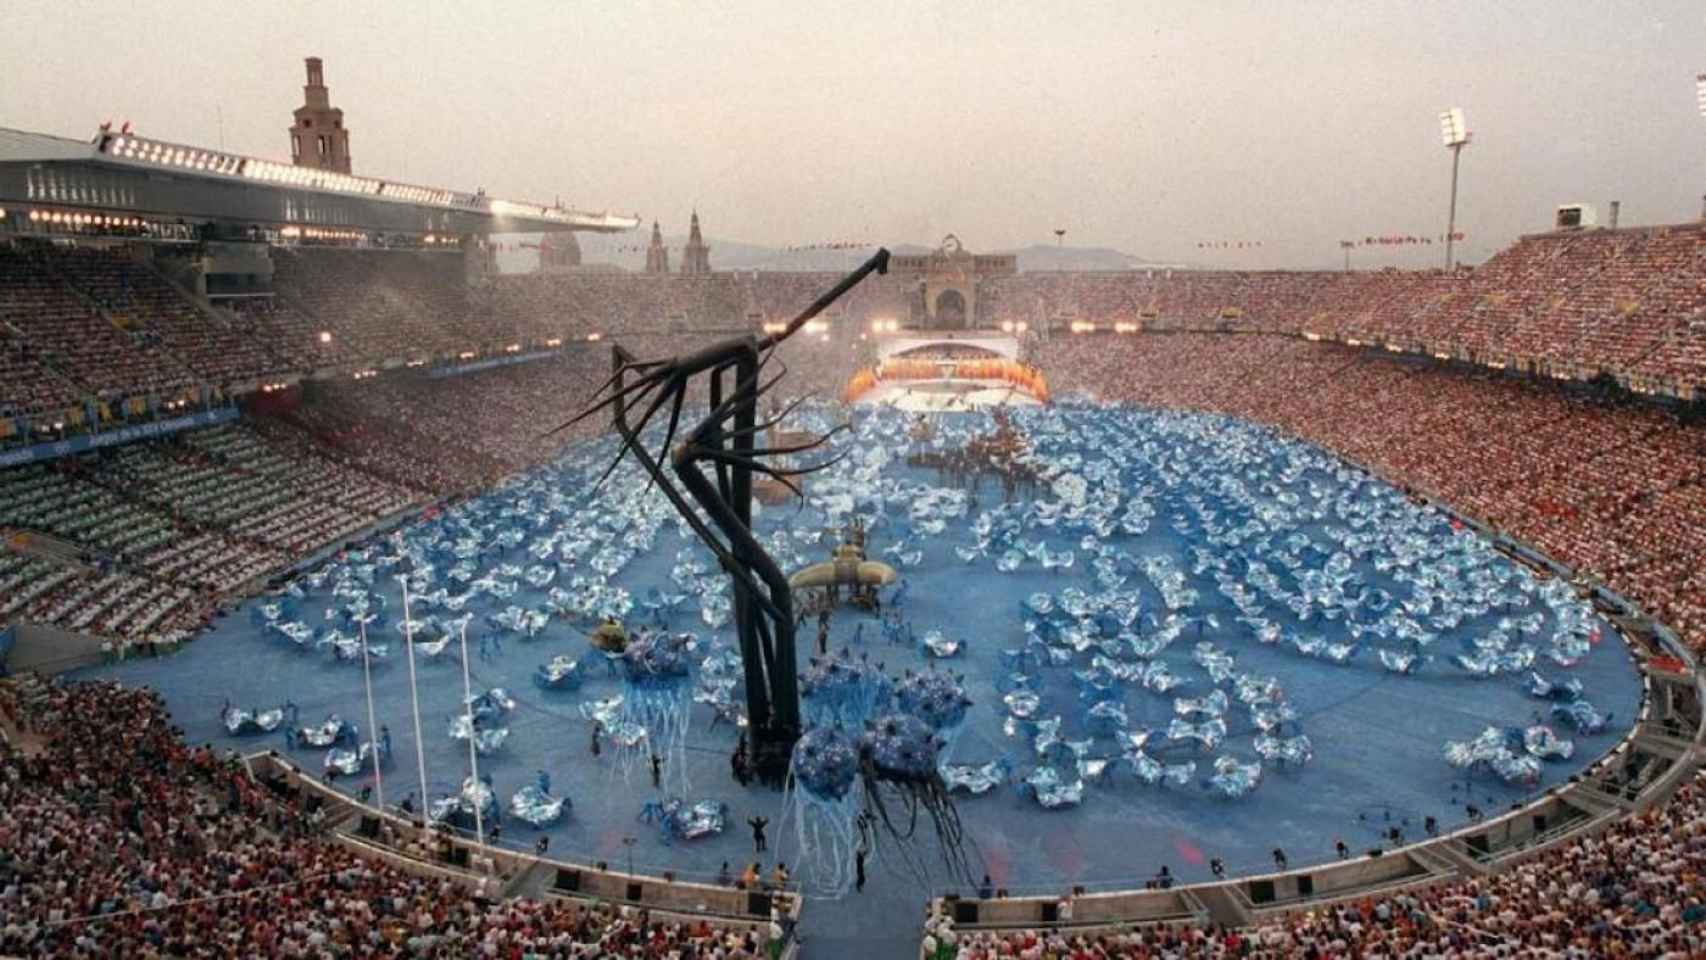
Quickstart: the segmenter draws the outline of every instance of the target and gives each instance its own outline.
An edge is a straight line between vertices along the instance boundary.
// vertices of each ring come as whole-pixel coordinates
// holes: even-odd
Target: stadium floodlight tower
[[[1462,109],[1453,107],[1440,114],[1441,132],[1444,146],[1452,151],[1453,158],[1448,225],[1446,236],[1446,270],[1452,269],[1459,162],[1462,148],[1469,143],[1470,137]]]

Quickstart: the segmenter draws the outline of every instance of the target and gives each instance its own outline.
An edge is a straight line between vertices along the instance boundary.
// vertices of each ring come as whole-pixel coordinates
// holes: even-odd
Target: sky
[[[1384,234],[1440,235],[1445,228],[1452,165],[1436,119],[1445,107],[1463,107],[1475,140],[1463,151],[1458,207],[1461,258],[1475,263],[1524,233],[1547,229],[1559,202],[1621,200],[1623,226],[1696,219],[1706,187],[1706,124],[1695,104],[1695,74],[1706,70],[1706,3],[1608,0],[1185,2],[697,2],[263,2],[0,2],[0,125],[88,139],[102,120],[130,121],[142,135],[287,159],[290,113],[302,101],[303,57],[322,56],[333,104],[344,109],[356,173],[656,218],[677,235],[696,206],[708,236],[776,246],[846,241],[933,244],[952,231],[974,252],[1053,242],[1058,228],[1069,245],[1112,247],[1145,258],[1230,268],[1342,266],[1339,240]],[[1440,246],[1354,250],[1353,266],[1432,266],[1444,260]],[[1251,244],[1243,251],[1198,248],[1221,240]]]

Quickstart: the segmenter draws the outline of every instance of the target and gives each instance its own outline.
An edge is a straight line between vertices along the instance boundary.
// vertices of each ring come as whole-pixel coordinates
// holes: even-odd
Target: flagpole
[[[409,595],[406,577],[401,577],[407,651],[408,659],[411,697],[420,786],[420,804],[422,823],[427,821],[430,798],[427,792],[426,768],[424,758],[424,742],[421,727],[412,636],[412,621],[410,616]]]
[[[373,775],[378,809],[384,810],[384,799],[382,779],[380,768],[380,750],[377,738],[378,732],[371,682],[370,660],[367,639],[365,621],[361,621],[359,627],[364,673],[364,684],[367,702],[367,711],[370,729],[369,742],[373,765]]]
[[[466,636],[466,622],[461,627],[461,650],[464,687],[465,715],[468,721],[470,772],[474,787],[474,800],[473,804],[477,844],[484,846],[481,805],[478,799],[478,791],[481,785],[478,776],[470,681],[469,676]],[[494,802],[497,797],[494,790]]]

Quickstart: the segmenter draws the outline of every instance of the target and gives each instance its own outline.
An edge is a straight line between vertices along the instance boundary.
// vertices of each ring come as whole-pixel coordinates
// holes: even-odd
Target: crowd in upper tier
[[[184,744],[156,692],[103,682],[63,685],[0,683],[0,724],[24,731],[14,746],[0,731],[0,956],[79,958],[458,958],[675,958],[679,960],[755,960],[765,951],[764,930],[654,921],[642,912],[604,908],[574,900],[487,899],[451,879],[431,879],[361,856],[324,834],[321,819],[299,790],[258,782],[239,761]]]
[[[588,338],[746,332],[789,319],[840,278],[833,273],[727,272],[699,276],[643,275],[601,270],[469,278],[460,252],[277,246],[271,250],[272,286],[269,296],[198,301],[171,278],[172,258],[138,259],[124,248],[57,247],[21,243],[0,246],[0,418],[142,397],[162,401],[315,370],[449,362]],[[1606,370],[1638,386],[1679,389],[1706,382],[1706,226],[1687,224],[1639,229],[1566,231],[1525,237],[1470,271],[1211,271],[1029,272],[974,280],[973,321],[988,329],[1014,324],[1140,325],[1148,329],[1221,329],[1351,339],[1580,379]],[[927,288],[914,277],[870,276],[827,312],[832,327],[850,333],[866,331],[875,319],[914,325],[925,318]]]

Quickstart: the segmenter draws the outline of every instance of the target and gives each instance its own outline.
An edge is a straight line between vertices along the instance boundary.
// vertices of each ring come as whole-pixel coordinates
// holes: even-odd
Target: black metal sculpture
[[[890,252],[883,248],[810,305],[777,334],[728,339],[688,355],[654,361],[639,361],[619,345],[613,347],[614,375],[600,388],[593,405],[553,432],[558,432],[607,408],[612,411],[613,427],[624,438],[604,477],[630,452],[731,576],[734,592],[733,612],[743,660],[754,773],[763,781],[781,787],[801,728],[795,645],[795,613],[788,578],[751,533],[752,475],[757,470],[800,492],[793,478],[829,465],[786,468],[764,462],[763,457],[806,452],[824,444],[835,431],[807,443],[769,448],[755,447],[755,436],[783,420],[799,401],[765,422],[757,421],[758,399],[777,385],[785,370],[763,380],[777,347],[871,273],[886,274]],[[692,377],[708,376],[710,412],[671,449]],[[648,452],[640,436],[667,403],[670,407],[668,425],[657,457]],[[680,485],[679,489],[661,466],[666,457]],[[714,466],[714,485],[701,470],[701,463]],[[697,516],[693,502],[706,511],[710,525]],[[628,416],[645,404],[636,421]],[[725,391],[725,376],[731,374],[734,380]]]

